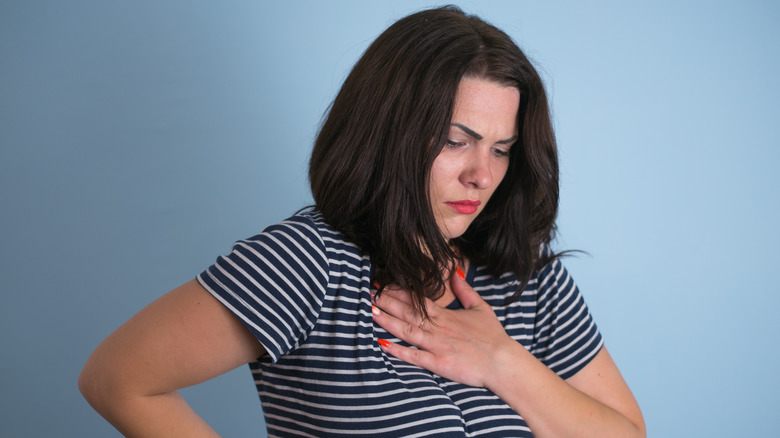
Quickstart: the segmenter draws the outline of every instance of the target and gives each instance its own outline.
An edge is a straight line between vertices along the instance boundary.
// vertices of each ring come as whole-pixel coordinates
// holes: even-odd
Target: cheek
[[[448,173],[446,163],[438,157],[434,162],[430,174],[430,195],[432,199],[436,199],[440,197],[439,195],[443,187],[446,187],[446,182]]]
[[[510,162],[510,158],[506,157],[498,158],[491,162],[491,172],[495,180],[499,182],[503,179],[507,172],[509,167]]]
[[[493,174],[495,179],[495,183],[492,189],[494,193],[497,188],[503,181],[505,179],[508,172],[509,165],[508,160],[507,162],[500,164],[494,168],[494,172]]]
[[[506,176],[507,173],[509,168],[509,162],[507,159],[500,167],[498,171],[498,183],[502,182]]]

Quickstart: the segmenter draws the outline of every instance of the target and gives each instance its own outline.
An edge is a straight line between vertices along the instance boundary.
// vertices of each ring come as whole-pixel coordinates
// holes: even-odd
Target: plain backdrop
[[[320,120],[348,71],[367,45],[394,20],[435,3],[416,1],[113,1],[1,0],[0,13],[0,435],[4,437],[101,437],[120,436],[81,398],[75,382],[86,358],[103,338],[153,299],[196,275],[239,239],[248,237],[311,202],[306,176],[307,160]],[[775,282],[780,244],[780,151],[780,4],[772,1],[472,1],[456,3],[506,30],[537,64],[548,86],[559,143],[562,174],[558,249],[582,249],[589,253],[566,261],[586,298],[613,355],[641,405],[652,437],[776,436],[778,420],[779,289]],[[247,366],[184,393],[186,398],[224,437],[265,436],[260,406]]]

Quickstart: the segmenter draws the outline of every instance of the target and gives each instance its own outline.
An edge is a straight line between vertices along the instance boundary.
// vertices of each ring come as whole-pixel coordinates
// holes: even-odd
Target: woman
[[[207,436],[215,434],[176,392],[249,362],[253,371],[270,435],[275,436],[592,436],[645,436],[642,414],[606,349],[574,283],[548,245],[553,235],[558,199],[557,154],[545,93],[539,76],[518,47],[500,30],[453,7],[418,12],[395,23],[370,46],[344,83],[317,138],[310,163],[310,180],[316,206],[235,245],[232,251],[194,279],[157,300],[109,336],[90,357],[80,379],[80,389],[95,408],[124,434],[140,436]]]

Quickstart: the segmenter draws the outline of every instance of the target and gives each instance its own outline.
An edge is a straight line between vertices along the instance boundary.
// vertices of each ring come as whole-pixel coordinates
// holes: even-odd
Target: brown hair
[[[394,23],[373,42],[353,68],[334,101],[316,140],[310,162],[309,177],[316,206],[329,224],[369,255],[375,268],[374,280],[383,285],[393,283],[412,292],[416,309],[422,312],[425,297],[436,298],[445,290],[441,273],[452,268],[457,256],[450,245],[474,263],[484,264],[493,276],[512,271],[522,282],[518,296],[535,271],[555,255],[544,256],[540,250],[554,235],[558,201],[558,169],[556,145],[544,85],[532,64],[508,35],[484,21],[451,6],[417,12]],[[431,166],[447,139],[456,90],[463,77],[481,78],[517,88],[522,95],[518,115],[519,140],[512,146],[508,171],[484,209],[462,236],[446,242],[433,216],[428,187]]]

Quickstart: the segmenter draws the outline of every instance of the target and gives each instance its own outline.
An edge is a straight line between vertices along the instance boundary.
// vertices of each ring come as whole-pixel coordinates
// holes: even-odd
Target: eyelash
[[[456,148],[464,146],[467,143],[459,142],[448,139],[445,143],[445,146],[449,148]],[[497,148],[493,149],[494,154],[499,157],[510,157],[511,153],[509,150],[505,150]]]
[[[447,139],[449,140],[446,140],[445,145],[449,148],[454,148],[463,146],[466,144],[463,142],[458,142],[451,140]]]
[[[497,156],[502,157],[509,157],[511,156],[511,152],[509,150],[495,149],[494,148],[494,152]]]

